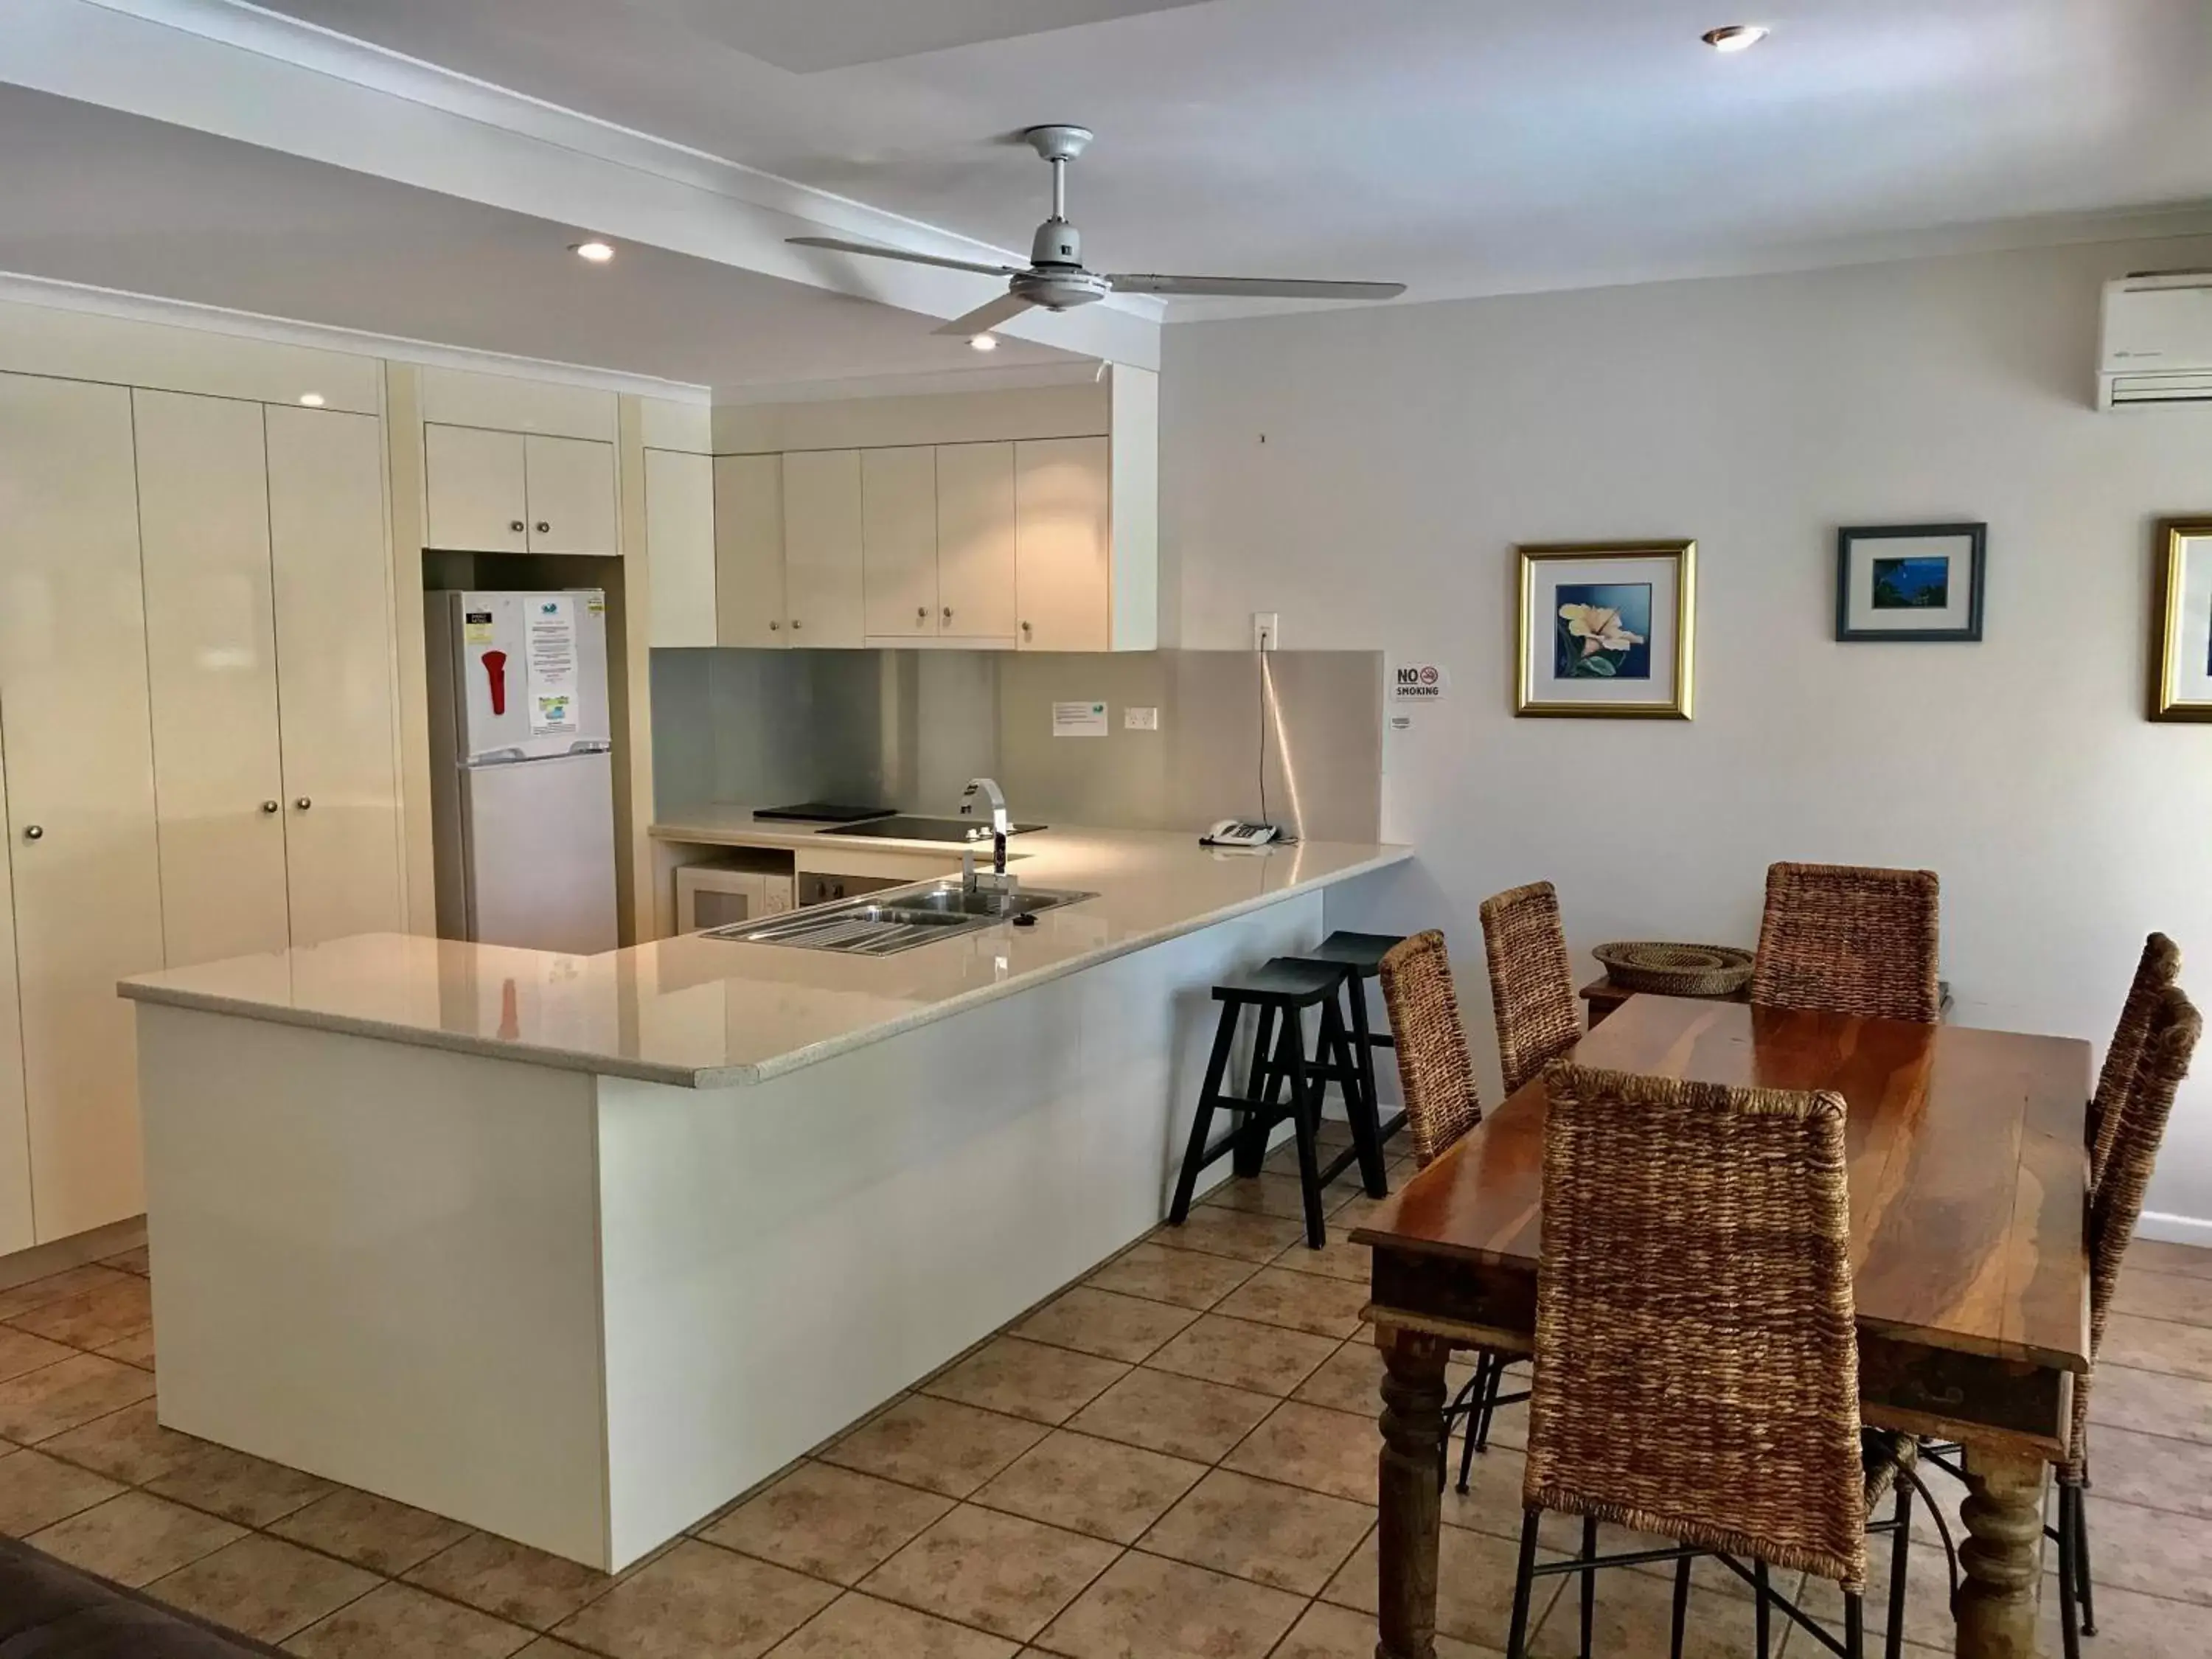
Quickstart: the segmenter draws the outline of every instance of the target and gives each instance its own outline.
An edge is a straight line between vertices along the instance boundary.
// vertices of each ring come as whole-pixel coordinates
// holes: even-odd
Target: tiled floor
[[[143,1252],[0,1294],[0,1530],[313,1659],[677,1658],[774,1654],[775,1659],[1004,1659],[1018,1652],[1095,1659],[1366,1659],[1373,1652],[1375,1397],[1379,1364],[1358,1324],[1365,1254],[1342,1237],[1367,1202],[1340,1188],[1325,1251],[1299,1243],[1295,1182],[1273,1174],[1218,1191],[1183,1229],[1164,1229],[662,1553],[616,1578],[157,1426]],[[2142,1243],[2130,1263],[2093,1405],[2100,1634],[2087,1645],[2092,1659],[2171,1659],[2203,1654],[2212,1612],[2212,1253]],[[1491,1654],[1502,1644],[1519,1518],[1521,1412],[1507,1411],[1468,1498],[1447,1493],[1439,1604],[1443,1659]],[[1599,1653],[1662,1654],[1669,1598],[1663,1569],[1601,1577]],[[1692,1603],[1693,1659],[1750,1654],[1750,1607],[1723,1573],[1701,1567]],[[1905,1626],[1912,1641],[1948,1650],[1941,1555],[1917,1546]],[[1573,1601],[1541,1585],[1536,1654],[1574,1651]],[[2045,1652],[2057,1654],[2056,1595],[2047,1595]],[[1880,1567],[1869,1623],[1887,1625]],[[1802,1637],[1782,1644],[1787,1659],[1819,1651]],[[1569,1523],[1547,1528],[1547,1544],[1571,1543]]]

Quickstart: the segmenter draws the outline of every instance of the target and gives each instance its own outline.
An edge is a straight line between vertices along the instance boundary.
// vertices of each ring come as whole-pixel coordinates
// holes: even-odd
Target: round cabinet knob
[[[781,628],[781,621],[771,620],[769,625],[770,631],[779,631]]]
[[[295,805],[297,810],[303,811],[311,809],[313,803],[311,798],[304,795],[296,799]]]
[[[273,815],[280,811],[280,802],[275,799],[268,799],[261,803],[261,810],[265,814]]]
[[[948,623],[953,618],[953,609],[949,606],[944,606],[942,611],[943,619]]]
[[[517,520],[510,521],[510,532],[516,533],[521,533],[525,532],[526,527],[525,521],[520,520]]]
[[[792,619],[791,626],[793,631],[798,631],[802,626],[801,621],[795,617]]]
[[[917,623],[927,622],[927,607],[917,607]]]
[[[537,533],[543,534],[550,532],[550,521],[540,521],[536,524],[535,528]]]
[[[26,827],[23,832],[24,840],[33,842],[42,840],[45,832],[41,825],[32,824]]]
[[[1022,633],[1025,635],[1031,632],[1031,623],[1027,621],[1024,621],[1019,623]]]

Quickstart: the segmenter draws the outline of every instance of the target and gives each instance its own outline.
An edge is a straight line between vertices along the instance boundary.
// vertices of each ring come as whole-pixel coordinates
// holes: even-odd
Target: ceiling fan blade
[[[1012,276],[1020,273],[1020,267],[982,264],[828,237],[799,236],[785,239],[791,245],[815,247],[993,276]]]
[[[1133,273],[1111,275],[1108,279],[1116,293],[1194,296],[1273,297],[1325,300],[1387,300],[1405,293],[1404,283],[1291,279],[1277,279]]]
[[[1015,294],[1008,293],[932,331],[938,335],[970,337],[988,332],[1001,324],[1031,307],[1033,302]]]

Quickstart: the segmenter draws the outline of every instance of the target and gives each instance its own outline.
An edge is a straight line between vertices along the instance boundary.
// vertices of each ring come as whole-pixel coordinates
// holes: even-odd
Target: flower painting
[[[1650,584],[1564,583],[1556,587],[1555,674],[1564,679],[1650,679],[1652,589]]]
[[[1871,607],[1875,610],[1942,609],[1949,604],[1950,561],[1948,556],[1887,557],[1871,559],[1872,589]]]

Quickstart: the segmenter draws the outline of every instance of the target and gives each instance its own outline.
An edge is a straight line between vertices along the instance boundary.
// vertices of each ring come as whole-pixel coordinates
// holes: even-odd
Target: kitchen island
[[[397,935],[369,935],[126,981],[137,1008],[162,1423],[612,1571],[629,1565],[1150,1229],[1164,1212],[1211,1036],[1210,985],[1224,974],[1317,940],[1325,888],[1408,859],[1405,848],[1315,842],[1255,853],[1206,851],[1188,835],[1060,830],[1018,838],[1022,882],[1094,896],[880,958],[691,936],[583,958]]]

